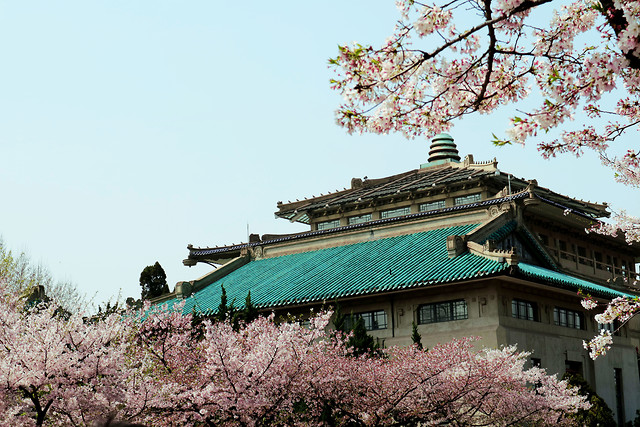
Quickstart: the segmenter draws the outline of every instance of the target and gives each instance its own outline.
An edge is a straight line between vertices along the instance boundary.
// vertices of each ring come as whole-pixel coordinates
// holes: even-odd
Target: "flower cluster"
[[[491,2],[470,2],[471,12],[457,1],[425,4],[409,0],[396,0],[402,20],[381,48],[356,44],[351,47],[341,46],[339,56],[329,62],[337,74],[331,86],[342,94],[344,102],[337,111],[337,121],[350,132],[361,131],[380,133],[399,132],[410,138],[448,131],[453,120],[472,113],[489,114],[501,106],[529,100],[526,105],[533,105],[514,118],[506,132],[507,138],[497,143],[525,143],[529,138],[544,135],[546,139],[538,147],[545,158],[568,152],[579,157],[586,150],[594,150],[601,156],[603,164],[612,169],[618,182],[640,188],[640,166],[637,149],[618,156],[610,154],[610,148],[616,140],[630,130],[638,130],[640,125],[640,10],[640,1],[613,0],[611,7],[605,8],[596,0],[566,0],[561,3],[546,26],[531,22],[533,9],[548,6],[546,0],[502,0]],[[618,228],[628,233],[627,240],[639,241],[640,219],[618,215],[616,225],[601,228],[601,232],[613,232]],[[570,123],[576,113],[581,111],[600,120],[584,124]],[[628,96],[621,99],[615,90],[625,90]],[[456,23],[469,23],[466,28],[456,28]]]
[[[611,325],[618,324],[617,329],[638,313],[640,312],[640,298],[636,297],[619,297],[614,299],[606,305],[605,311],[594,316],[595,320],[602,325]],[[588,350],[591,358],[593,359],[605,354],[610,348],[613,343],[613,339],[610,328],[602,328],[600,333],[588,342],[583,342],[584,348]],[[579,293],[583,297],[581,304],[585,309],[590,310],[597,308],[599,304],[593,297]]]
[[[583,341],[584,348],[589,351],[589,356],[593,359],[605,354],[610,348],[613,343],[611,332],[607,330],[601,330],[599,335],[596,336],[591,340],[588,343]]]
[[[342,338],[326,331],[332,312],[322,312],[311,319],[308,328],[291,321],[276,321],[273,315],[238,327],[228,322],[214,322],[181,315],[181,307],[145,307],[142,313],[124,312],[92,319],[61,313],[55,304],[30,306],[0,288],[0,407],[0,417],[9,425],[90,425],[94,420],[112,418],[151,425],[336,425],[404,425],[425,424],[504,425],[511,424],[570,425],[567,415],[590,406],[575,390],[538,368],[525,368],[528,355],[513,348],[476,350],[472,339],[455,340],[426,351],[413,347],[384,349],[381,354],[355,357]]]

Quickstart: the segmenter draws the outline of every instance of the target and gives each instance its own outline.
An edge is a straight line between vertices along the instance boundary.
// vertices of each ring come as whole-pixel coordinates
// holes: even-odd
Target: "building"
[[[364,320],[367,329],[388,346],[411,344],[412,323],[416,323],[426,348],[461,336],[480,336],[479,345],[494,347],[517,343],[519,349],[532,351],[531,361],[558,375],[568,370],[582,374],[616,413],[619,421],[632,420],[640,406],[640,386],[637,351],[640,340],[640,327],[635,323],[624,325],[614,338],[616,344],[607,355],[592,362],[582,344],[598,333],[600,327],[580,305],[579,289],[603,301],[636,292],[625,285],[636,276],[635,267],[640,258],[640,246],[626,244],[623,239],[584,233],[593,222],[609,215],[605,205],[573,199],[498,170],[496,161],[475,162],[471,154],[461,161],[452,138],[445,133],[434,138],[427,163],[414,170],[380,179],[353,179],[349,189],[291,203],[278,203],[277,217],[310,225],[309,232],[286,235],[251,235],[249,243],[211,248],[189,248],[185,266],[203,262],[221,266],[197,280],[178,283],[173,293],[162,297],[162,301],[186,300],[184,310],[211,314],[219,305],[222,283],[230,300],[243,301],[250,290],[253,303],[263,310],[301,314],[336,303]]]

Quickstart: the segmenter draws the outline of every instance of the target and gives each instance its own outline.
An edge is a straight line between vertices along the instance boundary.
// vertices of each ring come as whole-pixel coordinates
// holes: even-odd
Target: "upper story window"
[[[477,194],[472,194],[463,196],[455,197],[454,200],[454,204],[455,206],[467,204],[477,202],[481,200],[481,194],[479,193],[475,193]]]
[[[341,220],[337,219],[336,220],[326,221],[317,223],[317,230],[325,230],[335,228],[340,226],[340,221]]]
[[[540,240],[543,245],[548,246],[549,246],[549,238],[547,235],[539,233],[538,235]]]
[[[381,212],[381,218],[383,219],[388,218],[392,218],[406,215],[410,214],[410,207],[408,206],[406,207],[399,208],[387,210]]]
[[[558,307],[554,307],[554,324],[560,326],[578,329],[585,329],[584,318],[583,313],[576,311]]]
[[[535,302],[525,301],[526,300],[512,299],[512,317],[525,320],[539,321],[537,304]]]
[[[419,205],[419,211],[422,212],[430,211],[445,208],[445,200],[441,200],[432,202],[424,203],[423,203]]]
[[[347,318],[345,323],[348,328],[353,328],[355,320],[362,319],[365,327],[367,331],[374,330],[387,329],[387,316],[385,310],[377,310],[368,312],[355,313]]]
[[[465,300],[454,300],[452,301],[447,301],[422,305],[418,309],[418,324],[424,324],[468,319],[468,314],[467,305]]]
[[[363,223],[368,222],[372,220],[372,214],[363,214],[365,215],[353,216],[348,218],[348,225],[360,224]]]
[[[598,323],[598,332],[602,331],[603,330],[608,331],[613,335],[620,336],[620,331],[619,329],[620,323],[616,320],[615,319],[613,323],[606,323],[604,324]]]

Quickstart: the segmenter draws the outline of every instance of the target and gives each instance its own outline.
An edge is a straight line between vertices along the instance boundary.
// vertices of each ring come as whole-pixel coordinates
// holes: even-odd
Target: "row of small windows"
[[[340,225],[340,221],[341,220],[337,219],[336,220],[326,221],[317,223],[317,230],[325,230],[339,227]]]
[[[440,200],[438,201],[431,202],[427,203],[424,203],[419,205],[419,212],[425,212],[445,208],[445,200]]]
[[[553,316],[554,325],[570,328],[584,330],[586,327],[584,315],[582,312],[560,307],[554,307]],[[518,299],[512,299],[512,317],[525,320],[535,321],[539,321],[538,310],[537,303]],[[607,330],[614,334],[618,335],[618,325],[614,324],[598,324],[599,330]]]
[[[380,218],[383,219],[398,217],[411,214],[411,209],[409,205],[404,207],[396,208],[383,211],[380,212]],[[426,212],[445,208],[445,199],[421,204],[418,207],[419,212]],[[481,193],[467,195],[454,198],[454,206],[462,205],[476,202],[481,200]],[[349,225],[359,224],[372,221],[372,214],[365,214],[346,218]],[[338,227],[340,226],[340,219],[317,223],[317,230],[325,230]]]
[[[365,215],[353,216],[348,218],[348,225],[360,224],[363,223],[368,222],[372,220],[372,214],[363,214]]]
[[[445,301],[420,305],[417,311],[417,318],[418,324],[428,324],[468,319],[468,308],[465,299]],[[560,307],[554,307],[554,325],[577,329],[585,329],[584,313]],[[383,310],[355,313],[347,322],[347,327],[353,327],[353,319],[362,319],[367,330],[387,329],[387,313]],[[518,299],[512,299],[512,317],[524,320],[539,321],[538,308],[535,302]],[[599,329],[606,329],[614,333],[617,325],[599,325]]]
[[[427,324],[468,319],[468,313],[467,305],[465,300],[454,300],[422,305],[418,307],[417,315],[419,324]],[[374,311],[355,313],[346,319],[346,326],[352,329],[355,320],[362,319],[367,330],[387,329],[387,314],[383,309]]]

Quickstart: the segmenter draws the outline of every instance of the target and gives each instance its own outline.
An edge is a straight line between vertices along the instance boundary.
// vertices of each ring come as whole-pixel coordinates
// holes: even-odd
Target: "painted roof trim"
[[[558,285],[559,287],[574,291],[582,290],[584,293],[596,296],[608,298],[625,297],[636,297],[633,295],[622,292],[578,278],[542,267],[520,262],[517,266],[517,271],[527,278],[531,278]]]
[[[305,232],[293,235],[284,236],[280,238],[264,241],[240,244],[215,248],[199,248],[201,249],[190,248],[190,257],[196,257],[223,253],[250,247],[253,247],[295,240],[311,237],[326,235],[363,228],[380,225],[403,222],[451,212],[461,211],[473,208],[495,205],[500,203],[522,199],[528,197],[530,194],[524,191],[513,195],[495,199],[489,199],[473,203],[406,215],[398,217],[381,219],[363,223],[337,227],[330,229]]]

